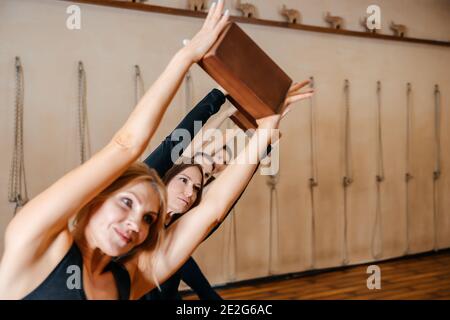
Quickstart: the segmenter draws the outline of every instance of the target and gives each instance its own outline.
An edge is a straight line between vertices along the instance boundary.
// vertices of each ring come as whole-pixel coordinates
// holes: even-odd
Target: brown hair
[[[202,193],[204,185],[203,172],[201,165],[193,163],[183,163],[179,164],[176,164],[172,166],[172,168],[167,171],[163,178],[163,183],[167,186],[170,181],[178,174],[186,169],[190,167],[196,167],[200,171],[201,177],[201,183],[200,190],[198,191],[196,200],[188,210],[197,206],[200,202],[202,197]]]
[[[129,256],[137,250],[142,247],[146,249],[152,250],[158,247],[161,241],[166,213],[166,207],[167,197],[165,185],[163,183],[155,170],[148,167],[144,163],[135,162],[127,170],[107,187],[85,205],[78,213],[74,221],[75,233],[75,238],[79,237],[80,233],[77,226],[85,221],[91,211],[105,202],[112,195],[128,184],[132,182],[144,181],[149,182],[154,191],[158,193],[160,201],[159,211],[156,219],[150,226],[148,235],[145,241],[131,250],[132,251],[126,255]]]

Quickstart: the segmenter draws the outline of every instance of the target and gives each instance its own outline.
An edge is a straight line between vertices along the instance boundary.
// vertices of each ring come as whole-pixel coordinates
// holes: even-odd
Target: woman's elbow
[[[134,135],[128,132],[118,132],[113,138],[109,144],[127,153],[131,156],[136,158],[140,156],[140,155],[143,151],[143,144],[139,143],[135,137],[134,136]]]

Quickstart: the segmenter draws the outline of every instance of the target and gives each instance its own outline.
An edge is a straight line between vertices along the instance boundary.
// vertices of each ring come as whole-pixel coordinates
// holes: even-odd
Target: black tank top
[[[24,300],[87,300],[83,287],[82,274],[83,262],[81,252],[74,241],[72,246],[62,260],[41,284],[24,298]],[[120,300],[129,300],[131,282],[129,275],[125,267],[118,263],[111,261],[105,271],[112,271],[118,290]],[[77,269],[80,276],[78,289],[76,282],[70,281],[70,277],[75,274]]]

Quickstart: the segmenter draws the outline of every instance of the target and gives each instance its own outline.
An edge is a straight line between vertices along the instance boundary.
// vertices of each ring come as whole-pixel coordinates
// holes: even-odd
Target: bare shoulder
[[[70,249],[73,243],[73,237],[69,229],[65,229],[52,239],[43,247],[42,252],[36,251],[34,247],[30,249],[12,246],[6,247],[0,263],[0,299],[21,299],[41,284],[48,276],[64,257]]]

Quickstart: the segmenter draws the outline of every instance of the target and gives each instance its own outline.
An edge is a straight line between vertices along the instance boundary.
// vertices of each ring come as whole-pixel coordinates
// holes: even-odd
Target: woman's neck
[[[178,213],[174,210],[169,209],[167,212],[165,222],[165,226],[167,227],[173,220]]]
[[[76,243],[80,250],[82,254],[83,260],[83,264],[86,269],[89,273],[94,275],[98,275],[102,274],[105,270],[106,266],[111,262],[112,258],[104,253],[95,245],[93,241],[90,240],[88,236],[85,235],[84,237],[77,239]]]
[[[175,212],[169,208],[169,210],[167,212],[165,219],[164,225],[167,226],[170,222],[172,219],[172,217]]]

